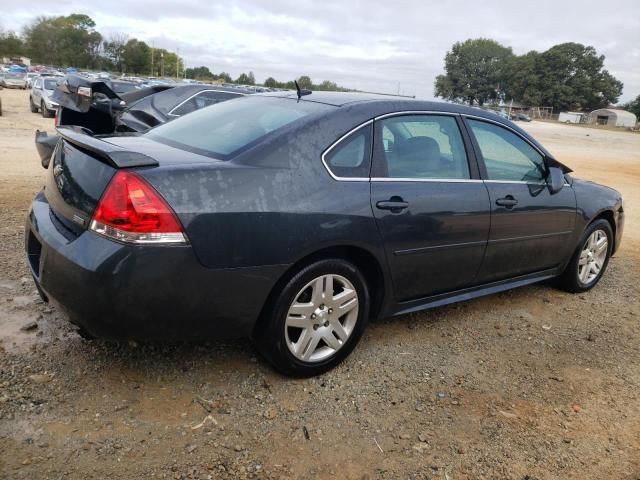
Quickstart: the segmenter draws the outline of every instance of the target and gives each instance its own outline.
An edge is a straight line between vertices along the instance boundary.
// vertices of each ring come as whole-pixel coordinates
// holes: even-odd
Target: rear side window
[[[455,118],[451,116],[439,115],[407,115],[393,117],[382,120],[380,124],[382,135],[383,156],[379,162],[377,176],[392,178],[433,179],[470,179],[468,162],[463,140]]]
[[[538,151],[520,137],[507,129],[491,123],[473,120],[467,120],[480,148],[489,180],[512,181],[523,181],[536,183],[543,182],[546,177],[546,169],[543,157]]]
[[[174,147],[224,160],[232,157],[253,146],[268,134],[312,114],[318,114],[336,108],[328,105],[307,101],[298,102],[292,99],[256,96],[247,96],[236,101],[219,103],[184,116],[149,131],[145,136],[151,139]]]
[[[193,96],[170,112],[170,115],[181,116],[214,104],[227,100],[240,97],[240,95],[228,92],[204,91]]]
[[[370,124],[359,129],[338,143],[323,156],[324,160],[327,167],[334,176],[342,178],[368,178],[370,165],[371,151],[372,125]]]

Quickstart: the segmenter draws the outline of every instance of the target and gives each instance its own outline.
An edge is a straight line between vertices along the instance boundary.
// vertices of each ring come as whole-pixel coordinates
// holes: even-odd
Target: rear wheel
[[[316,262],[302,269],[287,282],[262,319],[255,332],[254,340],[259,350],[278,370],[287,375],[300,377],[318,375],[338,365],[352,350],[359,340],[366,326],[369,314],[369,294],[365,279],[355,265],[340,259],[329,259]]]
[[[585,231],[568,265],[560,279],[560,286],[567,291],[574,293],[584,292],[591,289],[599,282],[607,267],[613,247],[613,232],[610,224],[607,220],[601,219],[592,223]]]

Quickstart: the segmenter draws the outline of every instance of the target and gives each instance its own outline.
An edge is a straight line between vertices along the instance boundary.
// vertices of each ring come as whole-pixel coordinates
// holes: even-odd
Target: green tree
[[[95,23],[89,16],[82,14],[72,14],[67,16],[51,17],[40,17],[32,24],[25,29],[24,36],[28,54],[34,62],[83,68],[95,68],[100,62],[100,51],[102,44],[102,36],[95,28]]]
[[[127,41],[123,48],[122,59],[126,72],[130,74],[148,74],[151,68],[151,48],[144,42],[134,38]],[[157,53],[155,59],[156,67],[160,66],[161,58]]]
[[[298,85],[299,85],[301,89],[313,89],[313,84],[311,78],[308,76],[302,76],[297,79]]]
[[[25,45],[22,39],[14,32],[11,31],[6,33],[0,31],[0,56],[14,56],[23,55],[25,52]]]
[[[506,86],[506,95],[527,105],[553,106],[554,111],[571,110],[592,110],[616,103],[622,91],[623,84],[604,69],[604,55],[598,55],[594,47],[573,43],[565,43],[554,46],[542,53],[530,52],[509,62]]]
[[[220,80],[224,83],[233,83],[232,77],[231,77],[229,73],[225,72],[222,72],[216,76]]]
[[[253,72],[249,72],[249,74],[242,73],[235,81],[235,83],[243,85],[254,85],[255,83],[255,78]]]
[[[329,80],[324,80],[323,82],[318,85],[314,85],[314,89],[322,91],[339,91],[341,90],[335,82],[327,81]]]
[[[456,42],[445,56],[445,74],[437,76],[435,84],[435,95],[451,101],[482,105],[488,101],[498,99],[500,92],[503,87],[506,65],[513,55],[511,48],[506,47],[493,40],[480,38],[481,39],[469,39],[462,43]]]
[[[278,88],[279,84],[273,77],[268,77],[264,82],[263,84],[265,87],[272,88]]]
[[[635,114],[638,120],[640,120],[640,95],[638,95],[635,99],[623,105],[623,108],[628,111]]]
[[[210,71],[208,67],[204,66],[189,68],[186,69],[186,77],[190,79],[205,80],[212,80],[215,78],[214,74]]]

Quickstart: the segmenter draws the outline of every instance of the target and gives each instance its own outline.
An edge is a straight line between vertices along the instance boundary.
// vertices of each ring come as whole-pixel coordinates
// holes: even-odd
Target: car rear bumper
[[[77,236],[65,230],[53,214],[42,191],[32,203],[25,230],[25,246],[29,265],[38,288],[47,300],[51,299],[67,313],[71,321],[99,338],[150,340],[180,340],[249,336],[271,289],[287,266],[274,266],[228,269],[209,269],[199,263],[190,246],[131,246],[114,242],[87,230]]]

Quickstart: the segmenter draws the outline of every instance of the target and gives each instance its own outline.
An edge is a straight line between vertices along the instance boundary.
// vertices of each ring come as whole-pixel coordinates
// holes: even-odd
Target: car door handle
[[[505,196],[507,197],[501,198],[496,200],[496,205],[505,207],[509,209],[514,207],[518,202],[513,196],[509,195]]]
[[[397,213],[409,207],[409,203],[404,201],[403,201],[401,197],[395,196],[386,201],[379,201],[375,204],[377,208],[383,210],[389,210],[395,213]]]

